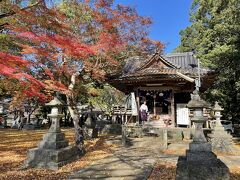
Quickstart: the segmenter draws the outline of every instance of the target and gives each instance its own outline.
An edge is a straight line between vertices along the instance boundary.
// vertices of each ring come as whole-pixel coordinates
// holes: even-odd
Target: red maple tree
[[[9,9],[0,19],[8,18],[8,22],[0,24],[3,33],[14,39],[14,45],[19,48],[14,51],[9,50],[5,52],[0,52],[0,75],[12,79],[18,79],[19,84],[23,87],[16,92],[16,94],[22,93],[25,98],[38,97],[41,101],[45,101],[49,99],[49,92],[56,91],[66,95],[67,99],[68,109],[73,120],[76,131],[76,143],[82,150],[83,143],[82,130],[79,124],[79,118],[74,97],[75,94],[74,89],[76,83],[82,83],[86,74],[93,79],[104,80],[105,73],[118,68],[120,62],[130,55],[142,53],[146,51],[151,46],[163,48],[161,43],[153,41],[147,38],[147,29],[151,22],[149,18],[139,16],[135,9],[127,6],[115,5],[113,0],[98,0],[92,1],[88,0],[74,1],[67,1],[67,4],[60,4],[57,6],[48,7],[44,0],[40,0],[35,4],[24,8],[14,4]]]

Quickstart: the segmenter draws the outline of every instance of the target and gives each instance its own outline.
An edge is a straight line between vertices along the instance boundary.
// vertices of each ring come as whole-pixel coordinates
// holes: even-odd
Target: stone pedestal
[[[63,132],[55,133],[48,132],[44,137],[42,141],[39,144],[37,148],[30,149],[28,152],[27,160],[25,161],[24,166],[26,168],[30,167],[45,168],[51,169],[55,170],[64,165],[78,158],[78,151],[77,147],[74,147],[68,146],[68,142],[65,138]]]
[[[202,144],[194,143],[190,143],[190,147],[187,151],[186,153],[186,157],[180,157],[178,161],[177,166],[176,180],[217,180],[229,180],[230,179],[229,170],[227,166],[220,160],[217,157],[212,151],[211,153],[211,144],[207,143]]]
[[[209,135],[211,139],[211,143],[212,145],[213,151],[224,153],[228,153],[229,154],[234,153],[234,149],[233,145],[232,136],[228,133],[225,131],[223,126],[218,127],[216,126],[213,130],[212,134]]]
[[[68,145],[68,141],[65,139],[65,135],[61,131],[59,123],[59,118],[63,116],[64,115],[58,114],[58,110],[57,107],[53,107],[51,112],[48,116],[52,119],[52,123],[50,128],[47,134],[44,135],[43,140],[39,143],[37,148],[31,149],[29,150],[28,154],[27,159],[24,164],[23,168],[33,167],[42,168],[54,169],[55,170],[64,165],[78,158],[79,154],[78,148],[76,147],[72,147]],[[53,104],[54,106],[58,103],[54,102]],[[55,99],[54,99],[53,101],[60,101]]]
[[[180,157],[178,161],[177,168],[176,180],[229,180],[230,178],[229,174],[229,170],[228,168],[223,162],[216,158],[214,158],[214,154],[212,152],[212,157],[217,161],[208,160],[210,161],[199,161],[201,162],[199,165],[199,163],[195,161],[189,162],[187,161],[186,157]],[[205,152],[204,155],[202,158],[205,158]],[[198,155],[201,156],[201,154]]]

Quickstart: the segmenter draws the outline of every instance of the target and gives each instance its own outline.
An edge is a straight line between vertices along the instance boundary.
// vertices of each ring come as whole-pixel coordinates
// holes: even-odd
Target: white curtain
[[[133,116],[137,116],[138,114],[138,110],[135,96],[134,92],[131,92],[131,102],[132,114]]]

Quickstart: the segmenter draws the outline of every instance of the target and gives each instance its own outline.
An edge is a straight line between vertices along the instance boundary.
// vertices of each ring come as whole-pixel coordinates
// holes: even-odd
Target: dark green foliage
[[[195,50],[199,59],[201,59],[201,63],[204,65],[214,69],[219,73],[217,79],[214,84],[213,87],[206,92],[206,96],[209,101],[220,101],[225,110],[225,115],[234,119],[240,111],[240,38],[240,0],[194,0],[191,10],[190,17],[192,24],[184,30],[180,31],[181,39],[181,45],[175,49],[175,52],[182,52]]]

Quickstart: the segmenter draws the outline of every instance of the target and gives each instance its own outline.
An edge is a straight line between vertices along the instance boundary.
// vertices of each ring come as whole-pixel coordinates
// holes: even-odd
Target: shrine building
[[[162,56],[159,51],[147,58],[139,57],[132,57],[127,59],[122,71],[108,76],[108,83],[126,94],[134,92],[136,99],[138,109],[143,102],[146,100],[149,112],[149,121],[157,121],[161,124],[166,123],[171,127],[190,126],[189,111],[186,107],[186,105],[190,100],[191,96],[190,95],[195,88],[195,79],[201,78],[201,83],[200,92],[205,91],[213,82],[215,75],[214,71],[202,67],[198,68],[199,61],[194,57],[192,52],[180,53],[175,53]]]

